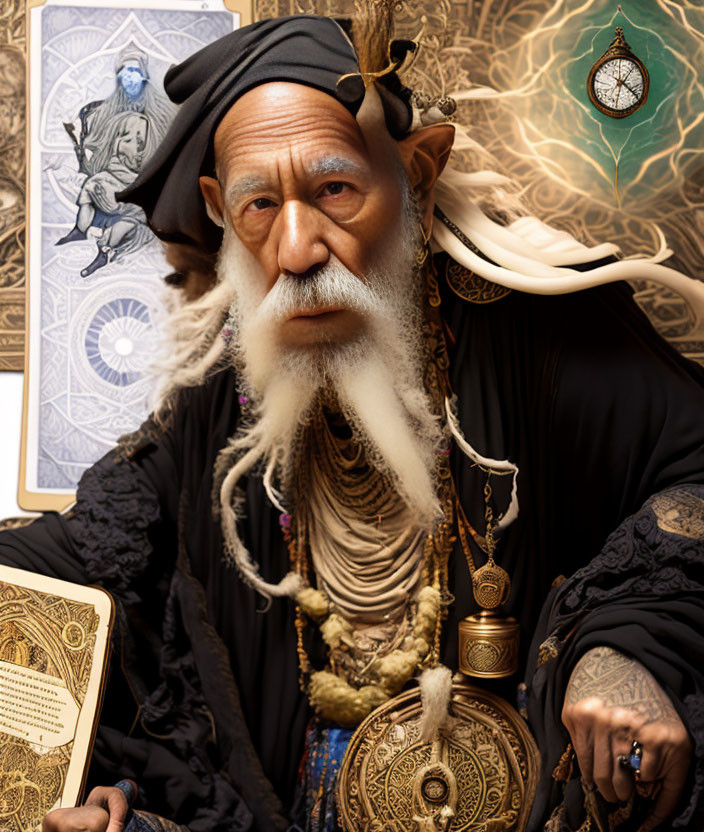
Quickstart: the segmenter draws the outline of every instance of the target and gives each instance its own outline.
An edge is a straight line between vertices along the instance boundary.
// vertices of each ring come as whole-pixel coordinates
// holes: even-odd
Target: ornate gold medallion
[[[450,711],[454,718],[435,742],[427,743],[420,739],[421,698],[419,688],[403,693],[377,709],[362,723],[353,736],[344,758],[338,779],[338,802],[341,824],[345,832],[415,832],[419,829],[451,830],[455,832],[497,832],[520,831],[525,828],[535,793],[539,771],[539,752],[521,717],[503,700],[463,682],[453,683]]]
[[[505,570],[499,566],[491,559],[487,564],[475,570],[472,576],[473,592],[475,599],[480,606],[488,610],[494,609],[504,604],[508,598],[510,591],[510,579]]]
[[[494,554],[496,546],[495,535],[495,524],[491,502],[492,489],[488,479],[484,489],[485,503],[486,534],[480,546],[487,552],[487,563],[476,569],[466,530],[471,528],[462,509],[458,505],[458,528],[460,541],[465,554],[472,579],[472,587],[475,600],[482,609],[480,613],[469,616],[459,623],[459,669],[467,676],[483,678],[501,678],[513,675],[518,669],[518,651],[520,639],[520,626],[514,618],[505,616],[496,611],[508,600],[511,588],[510,578],[506,571],[495,563]]]

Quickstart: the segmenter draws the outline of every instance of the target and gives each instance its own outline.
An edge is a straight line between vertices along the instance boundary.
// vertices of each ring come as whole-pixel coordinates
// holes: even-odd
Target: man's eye
[[[248,208],[258,211],[266,210],[274,205],[273,201],[267,198],[257,198],[249,204]]]
[[[349,186],[342,182],[332,182],[324,186],[323,192],[324,195],[338,195],[344,192]]]

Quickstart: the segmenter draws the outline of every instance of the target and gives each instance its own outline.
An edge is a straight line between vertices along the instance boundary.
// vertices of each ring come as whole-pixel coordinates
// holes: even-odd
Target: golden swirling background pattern
[[[529,212],[589,244],[615,242],[626,257],[640,254],[653,255],[667,247],[675,253],[664,262],[700,280],[704,275],[704,4],[687,0],[636,0],[619,4],[606,0],[405,0],[396,5],[396,36],[419,38],[422,50],[404,79],[409,86],[434,96],[451,95],[459,101],[456,120],[467,127],[475,146],[463,151],[460,164],[465,170],[490,169],[507,175],[514,183],[491,195],[484,206],[509,219]],[[601,114],[589,103],[586,86],[589,69],[608,47],[616,25],[623,26],[632,49],[647,65],[652,79],[648,103],[633,115],[620,121]],[[677,295],[643,282],[637,284],[638,298],[658,329],[682,351],[694,358],[704,360],[704,343],[691,335],[692,314]],[[312,12],[350,17],[355,0],[255,0],[254,16],[258,19],[277,15]]]
[[[617,242],[625,256],[655,253],[666,246],[675,253],[665,262],[700,280],[704,277],[704,5],[698,0],[627,0],[619,6],[611,0],[413,0],[400,0],[396,8],[396,35],[420,39],[422,48],[405,80],[410,86],[433,95],[451,94],[459,100],[458,121],[467,126],[476,145],[461,154],[464,169],[494,169],[507,175],[515,182],[498,195],[509,218],[525,210],[589,243]],[[22,369],[24,344],[25,63],[25,0],[0,0],[0,369]],[[646,63],[652,77],[648,103],[635,114],[619,121],[598,113],[589,103],[585,85],[589,68],[608,46],[615,25],[622,25],[634,52]],[[691,337],[691,314],[679,297],[651,285],[639,284],[639,300],[661,332],[692,357],[704,360],[704,343]],[[351,16],[356,0],[253,0],[255,19],[304,12]]]
[[[25,147],[25,0],[0,0],[0,370],[22,370],[24,361],[24,319],[25,289],[24,256]]]

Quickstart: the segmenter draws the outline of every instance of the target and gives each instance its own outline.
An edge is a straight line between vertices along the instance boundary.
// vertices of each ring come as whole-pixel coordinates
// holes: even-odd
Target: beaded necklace
[[[329,603],[323,592],[311,586],[310,538],[305,509],[301,506],[281,524],[288,547],[292,570],[300,575],[307,588],[297,595],[296,628],[301,690],[305,691],[318,714],[341,725],[356,726],[372,710],[393,696],[421,669],[438,663],[443,622],[452,599],[448,589],[448,560],[453,547],[454,500],[448,448],[437,454],[436,476],[443,519],[427,536],[423,548],[421,588],[416,597],[408,606],[405,617],[399,625],[405,627],[404,646],[373,656],[361,676],[357,676],[352,683],[337,673],[332,661],[335,652],[345,640],[351,640],[352,626],[329,608]],[[424,270],[427,287],[423,336],[427,357],[424,384],[436,413],[442,413],[444,402],[449,393],[447,374],[449,363],[439,309],[440,301],[434,269],[431,262]],[[331,663],[324,671],[314,669],[305,648],[305,629],[310,623],[318,625],[329,650]],[[363,516],[372,516],[379,491],[379,475],[370,468],[369,482],[358,485],[354,497]],[[308,494],[307,466],[300,465],[297,472],[297,494]],[[321,424],[313,422],[312,432],[321,431]]]

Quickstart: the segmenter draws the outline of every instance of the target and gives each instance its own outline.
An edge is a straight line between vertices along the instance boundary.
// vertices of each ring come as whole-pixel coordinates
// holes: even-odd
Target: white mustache
[[[282,321],[302,312],[318,308],[331,307],[344,308],[364,314],[379,308],[380,297],[370,285],[357,277],[337,260],[327,264],[312,275],[303,277],[298,276],[280,275],[276,283],[268,293],[259,308],[259,313],[267,318]]]

